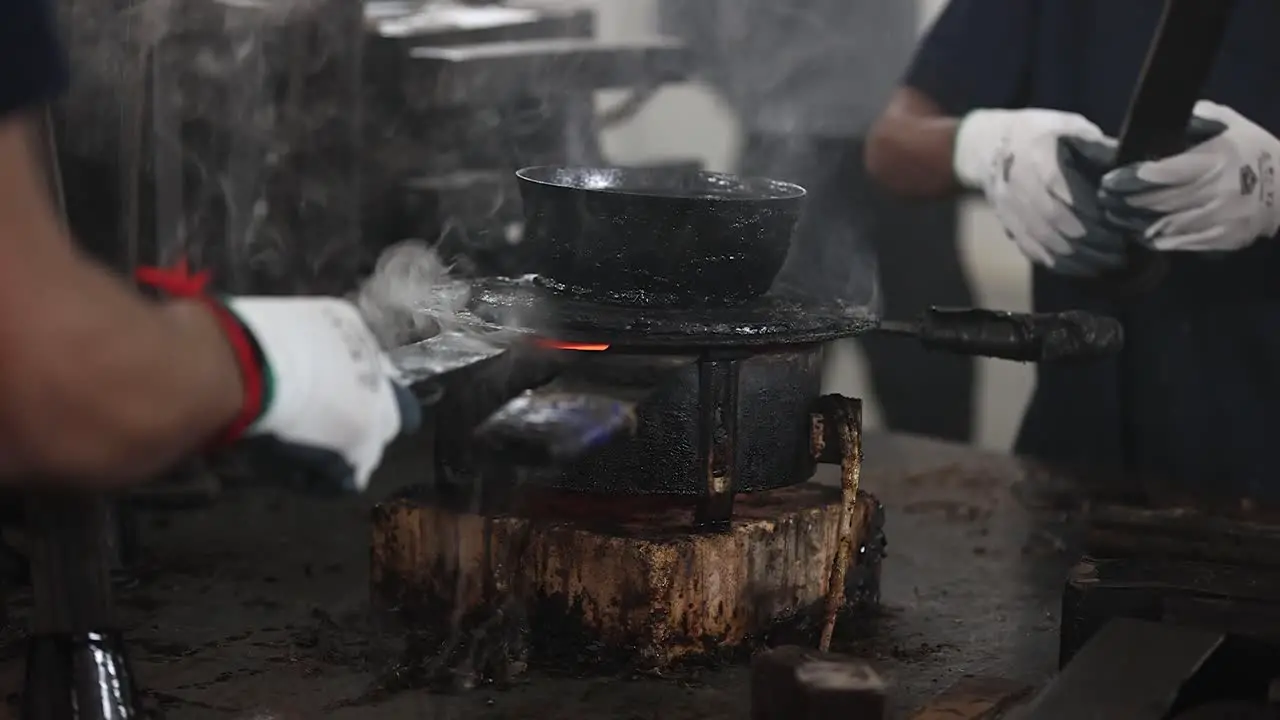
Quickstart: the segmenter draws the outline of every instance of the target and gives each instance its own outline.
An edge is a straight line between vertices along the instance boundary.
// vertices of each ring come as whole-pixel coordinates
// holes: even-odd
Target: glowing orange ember
[[[609,349],[610,345],[601,343],[583,343],[558,341],[547,339],[541,339],[536,342],[544,348],[552,349],[578,351],[604,351]]]

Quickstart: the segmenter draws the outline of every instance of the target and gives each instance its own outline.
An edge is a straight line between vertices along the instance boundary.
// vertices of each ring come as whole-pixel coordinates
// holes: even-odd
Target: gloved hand
[[[402,386],[399,372],[392,365],[354,305],[346,300],[321,297],[242,297],[228,299],[224,304],[255,344],[264,387],[261,411],[245,431],[245,437],[265,437],[278,441],[291,457],[306,464],[343,489],[364,491],[388,444],[401,432],[410,432],[419,425],[421,410],[414,397]]]
[[[1280,212],[1275,195],[1276,162],[1280,160],[1280,140],[1230,108],[1208,101],[1198,102],[1190,129],[1191,149],[1160,161],[1135,163],[1108,173],[1101,182],[1100,201],[1110,222],[1133,233],[1138,240],[1160,251],[1233,251],[1249,246],[1260,237],[1272,237],[1280,227]]]
[[[1124,238],[1113,228],[1106,225],[1097,201],[1097,179],[1102,175],[1107,158],[1114,154],[1114,141],[1106,137],[1098,127],[1080,115],[1044,109],[974,111],[962,120],[955,139],[954,172],[963,186],[983,192],[1009,235],[1028,259],[1065,276],[1091,277],[1122,266],[1126,260]]]
[[[388,444],[397,434],[412,432],[421,422],[421,406],[408,390],[354,304],[342,299],[322,297],[237,297],[219,301],[206,293],[208,273],[190,274],[185,260],[172,269],[141,268],[136,280],[171,296],[203,300],[218,319],[238,360],[245,387],[244,409],[219,441],[225,444],[249,437],[267,440],[341,489],[364,491]]]

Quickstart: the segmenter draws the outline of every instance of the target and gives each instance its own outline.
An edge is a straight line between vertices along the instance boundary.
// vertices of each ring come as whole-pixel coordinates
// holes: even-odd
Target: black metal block
[[[1024,717],[1030,720],[1163,720],[1177,705],[1184,687],[1222,647],[1227,637],[1223,633],[1134,620],[1114,620],[1097,632],[1055,679],[1035,699]]]

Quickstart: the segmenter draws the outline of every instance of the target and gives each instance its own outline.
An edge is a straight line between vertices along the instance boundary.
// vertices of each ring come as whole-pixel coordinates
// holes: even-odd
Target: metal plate
[[[859,335],[876,327],[879,319],[866,306],[849,304],[839,300],[814,300],[773,293],[738,306],[688,309],[658,309],[603,305],[564,298],[528,279],[487,278],[477,281],[472,293],[471,310],[477,316],[505,326],[514,325],[535,334],[567,342],[607,343],[629,349],[754,347],[816,343]]]

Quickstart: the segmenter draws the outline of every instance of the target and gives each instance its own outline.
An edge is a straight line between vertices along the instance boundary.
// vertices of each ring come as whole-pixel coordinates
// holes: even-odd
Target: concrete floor
[[[414,688],[380,691],[401,656],[404,637],[373,622],[368,611],[368,499],[316,499],[261,488],[231,490],[214,508],[143,516],[144,550],[137,583],[119,598],[134,662],[148,704],[162,720],[255,719],[448,720],[739,720],[747,716],[749,696],[745,667],[721,666],[658,679],[627,674],[532,674],[508,691],[486,687],[456,695],[438,695]],[[889,545],[882,580],[883,611],[840,648],[870,660],[892,682],[892,718],[901,718],[967,673],[987,674],[1030,683],[1042,681],[1055,665],[1058,597],[1068,561],[1058,524],[1027,509],[1018,490],[1041,477],[1036,470],[1011,459],[958,446],[902,436],[869,435],[863,485],[886,504]],[[0,640],[0,680],[14,709],[21,676],[20,627],[29,599],[20,593],[9,602],[16,623]],[[426,480],[422,454],[415,445],[401,445],[374,482],[378,492]],[[818,481],[834,482],[839,472],[826,465]]]

